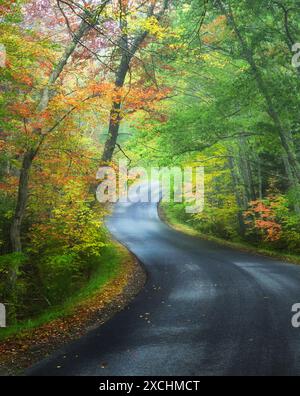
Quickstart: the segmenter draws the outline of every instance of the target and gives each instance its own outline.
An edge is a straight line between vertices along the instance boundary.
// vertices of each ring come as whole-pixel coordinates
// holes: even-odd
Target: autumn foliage
[[[249,210],[244,213],[245,218],[246,222],[250,229],[262,232],[263,239],[267,241],[273,242],[279,240],[281,236],[282,226],[276,222],[276,214],[275,209],[277,205],[276,201],[274,201],[274,197],[270,197],[270,201],[269,202],[257,200],[258,201],[251,201],[249,205]]]
[[[153,12],[148,17],[149,5],[143,2],[95,1],[66,2],[47,0],[22,0],[15,2],[5,0],[0,3],[1,24],[0,29],[0,42],[6,49],[5,67],[0,69],[0,253],[0,282],[1,290],[0,301],[7,301],[13,308],[9,310],[9,323],[15,323],[27,317],[32,317],[49,307],[61,304],[73,293],[88,283],[93,274],[99,268],[110,243],[102,221],[109,209],[95,201],[96,173],[99,166],[110,117],[113,124],[118,119],[134,124],[142,114],[155,117],[162,117],[161,102],[171,93],[166,84],[158,84],[145,68],[140,54],[133,57],[121,87],[116,85],[116,75],[122,55],[119,36],[124,35],[122,18],[126,15],[128,28],[127,33],[132,41],[135,36],[148,36],[148,40],[139,45],[145,49],[149,44],[161,39],[167,34],[166,28],[161,26],[156,15],[161,9],[161,1],[153,2]],[[117,104],[121,109],[112,115],[111,108]],[[36,301],[25,309],[26,303],[30,300]]]

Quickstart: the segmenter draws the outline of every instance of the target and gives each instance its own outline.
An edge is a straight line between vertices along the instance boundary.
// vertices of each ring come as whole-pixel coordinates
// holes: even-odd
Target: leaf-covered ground
[[[123,309],[128,303],[139,291],[144,284],[145,280],[145,275],[137,260],[124,249],[120,247],[123,257],[121,265],[121,269],[113,279],[88,298],[79,303],[67,316],[54,320],[35,329],[22,331],[16,336],[12,336],[0,342],[0,371],[1,375],[21,373],[25,369],[68,342],[80,337],[93,327],[103,324],[117,312]]]

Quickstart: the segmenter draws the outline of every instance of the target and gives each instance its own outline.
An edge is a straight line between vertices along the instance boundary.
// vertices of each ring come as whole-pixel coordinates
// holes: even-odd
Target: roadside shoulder
[[[170,215],[166,207],[162,206],[160,201],[158,205],[158,214],[162,222],[163,222],[171,228],[177,231],[197,238],[215,243],[222,246],[227,247],[231,249],[254,254],[284,261],[285,262],[293,264],[300,264],[300,257],[295,255],[288,254],[277,252],[279,251],[274,251],[255,247],[245,243],[228,241],[223,239],[208,235],[203,234],[199,232],[192,227],[186,224],[181,222]]]
[[[115,244],[121,257],[120,270],[116,276],[104,286],[95,291],[92,295],[79,302],[70,309],[67,315],[56,318],[35,328],[24,330],[0,341],[0,375],[14,375],[20,373],[25,369],[49,355],[66,344],[81,337],[94,328],[103,324],[118,312],[124,309],[142,289],[146,280],[146,275],[144,270],[136,258],[123,245]]]

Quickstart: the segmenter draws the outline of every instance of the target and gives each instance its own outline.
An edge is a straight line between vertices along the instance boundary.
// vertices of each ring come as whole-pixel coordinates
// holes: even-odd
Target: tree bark
[[[56,82],[68,61],[71,56],[75,50],[78,44],[84,35],[93,27],[84,20],[83,19],[76,32],[73,34],[73,38],[71,42],[67,47],[64,52],[64,53],[54,69],[53,70],[49,78],[47,86],[43,89],[40,101],[37,110],[40,112],[44,111],[47,107],[50,99],[53,94],[53,91],[51,92],[52,85]]]
[[[233,183],[234,192],[238,208],[237,218],[239,227],[239,230],[242,237],[246,236],[245,235],[246,229],[244,221],[243,212],[246,208],[245,207],[245,198],[242,198],[241,195],[239,183],[239,178],[237,174],[235,165],[234,160],[232,155],[230,155],[228,159],[229,166]]]
[[[16,207],[10,233],[11,239],[12,250],[15,252],[22,252],[21,233],[21,227],[25,212],[28,196],[28,192],[29,174],[32,162],[35,156],[35,152],[32,150],[28,150],[24,155],[20,174],[17,201]]]
[[[256,199],[256,195],[253,183],[252,176],[251,167],[249,161],[249,155],[247,143],[245,138],[241,136],[239,139],[239,151],[240,163],[241,167],[240,168],[243,179],[248,202],[249,202]]]
[[[108,135],[104,148],[101,160],[104,162],[108,162],[111,161],[116,145],[118,137],[119,132],[120,124],[123,118],[120,113],[121,109],[121,103],[119,103],[113,102],[112,107],[110,113],[110,118],[108,131]]]
[[[106,140],[101,160],[104,162],[108,162],[111,161],[116,145],[119,132],[120,124],[123,118],[121,111],[122,104],[121,103],[121,98],[117,101],[113,101],[110,113],[110,116],[108,132],[108,136]],[[127,43],[127,38],[123,38],[123,44],[126,48],[122,48],[122,55],[120,64],[117,72],[116,77],[115,83],[116,91],[123,87],[125,82],[126,77],[129,69],[130,62],[134,54],[135,53],[129,53]]]

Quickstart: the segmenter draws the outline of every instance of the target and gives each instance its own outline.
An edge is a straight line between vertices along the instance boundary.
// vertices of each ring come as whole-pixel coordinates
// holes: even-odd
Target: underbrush
[[[220,210],[216,209],[211,216],[207,210],[200,214],[193,215],[186,213],[184,204],[164,203],[160,204],[161,213],[167,222],[181,231],[234,248],[260,253],[279,258],[291,262],[300,263],[300,248],[299,233],[295,228],[299,227],[299,221],[297,222],[291,217],[290,223],[283,223],[281,227],[281,231],[277,238],[271,239],[266,238],[266,234],[261,230],[257,230],[253,228],[251,223],[247,224],[244,236],[239,231],[239,226],[235,210],[227,211],[226,215]],[[292,220],[294,225],[295,229],[291,227]]]
[[[113,244],[108,244],[102,251],[100,256],[95,257],[91,257],[86,261],[78,261],[74,256],[59,256],[47,257],[46,261],[51,263],[49,267],[43,268],[43,272],[47,273],[46,280],[38,282],[37,279],[42,279],[43,273],[38,272],[39,277],[33,274],[29,275],[28,267],[34,265],[30,258],[23,255],[19,259],[20,267],[17,287],[14,289],[18,291],[17,296],[10,296],[8,292],[6,299],[8,316],[8,327],[0,331],[0,340],[24,330],[37,327],[60,317],[68,315],[77,304],[90,297],[97,292],[120,273],[121,269],[122,255],[119,249]],[[11,263],[16,260],[13,254],[0,257],[2,262]],[[1,282],[0,286],[2,291],[5,281],[5,274],[2,273]],[[11,311],[12,306],[16,307],[15,311]]]

